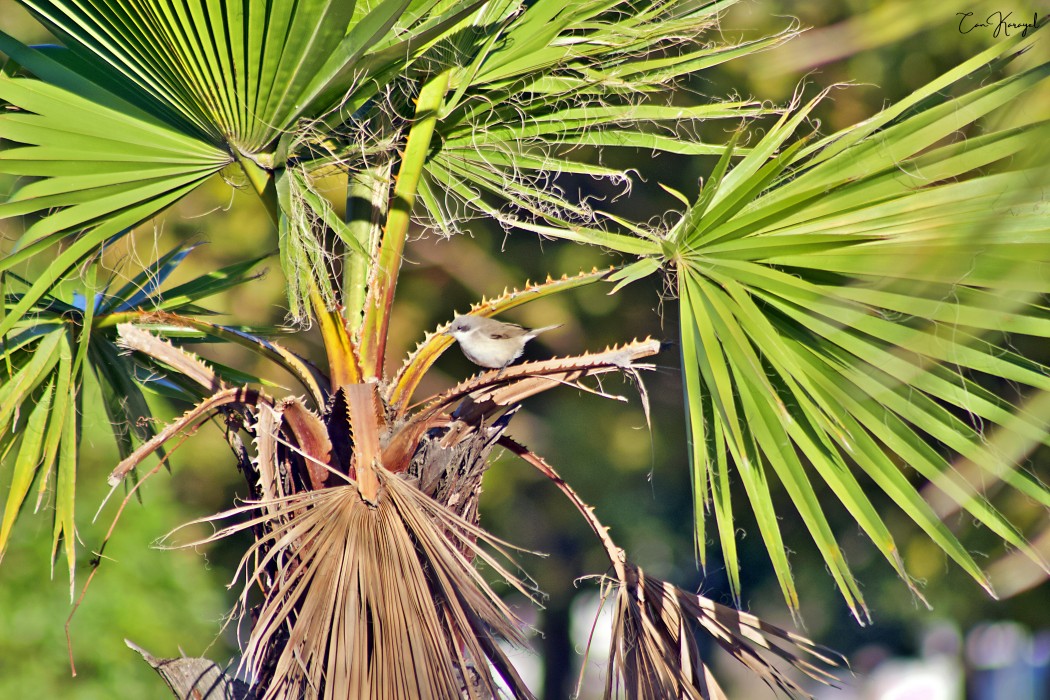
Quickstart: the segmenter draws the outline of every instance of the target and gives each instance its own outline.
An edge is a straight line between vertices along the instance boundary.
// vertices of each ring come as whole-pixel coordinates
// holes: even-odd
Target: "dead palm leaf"
[[[615,594],[612,648],[607,676],[606,698],[623,696],[630,700],[726,700],[727,696],[717,683],[707,660],[702,657],[698,640],[706,636],[747,667],[771,687],[794,699],[812,697],[765,657],[775,656],[820,684],[833,685],[836,677],[829,670],[847,663],[842,656],[803,637],[770,624],[753,615],[716,603],[701,595],[688,592],[648,575],[627,560],[625,552],[614,543],[605,527],[590,508],[543,458],[504,435],[498,442],[549,478],[579,511],[605,548],[614,576],[605,578],[604,600]]]
[[[252,629],[241,661],[261,698],[276,700],[310,698],[495,698],[503,683],[514,697],[532,697],[497,642],[501,639],[524,645],[519,622],[472,565],[476,557],[526,596],[530,590],[502,564],[506,548],[477,525],[477,502],[489,452],[496,443],[508,448],[552,479],[584,516],[607,550],[615,576],[606,579],[606,597],[614,594],[616,607],[607,696],[622,692],[627,698],[725,699],[697,642],[707,636],[774,688],[796,698],[807,694],[767,658],[779,658],[818,682],[833,682],[829,669],[839,665],[837,654],[753,617],[652,578],[631,564],[589,508],[544,460],[503,434],[510,419],[527,397],[563,385],[588,388],[579,381],[616,371],[636,377],[643,358],[659,353],[660,342],[649,339],[579,356],[527,363],[473,377],[424,404],[413,415],[392,422],[376,381],[339,385],[319,417],[297,399],[263,400],[247,406],[256,454],[249,464],[258,501],[207,520],[250,515],[194,546],[251,529],[256,542],[242,560],[243,585],[238,614],[245,615],[252,590],[260,589],[264,601],[252,612]],[[141,448],[128,463],[135,463],[176,429],[196,422],[223,401],[248,402],[224,388]],[[175,355],[174,348],[127,331],[140,353]],[[197,360],[174,355],[168,362]]]
[[[828,670],[846,662],[843,657],[802,637],[767,623],[757,617],[720,604],[647,575],[638,567],[628,563],[623,566],[626,578],[609,582],[616,589],[613,640],[607,679],[606,698],[625,696],[628,700],[675,698],[713,700],[726,698],[699,648],[698,639],[707,636],[772,688],[792,698],[811,698],[810,694],[765,657],[772,656],[780,659],[819,683],[834,685],[835,677]]]
[[[251,589],[258,585],[264,592],[264,601],[253,613],[253,627],[242,662],[267,700],[302,698],[491,698],[499,694],[497,675],[515,698],[533,698],[498,644],[499,638],[524,645],[520,622],[476,570],[465,552],[484,561],[489,568],[527,596],[530,590],[500,562],[506,547],[479,528],[447,510],[401,478],[380,470],[377,503],[366,503],[352,483],[248,505],[207,520],[215,521],[246,513],[260,513],[189,546],[211,542],[245,530],[266,530],[242,560],[244,579],[240,613],[246,612]],[[496,548],[496,556],[479,542]]]

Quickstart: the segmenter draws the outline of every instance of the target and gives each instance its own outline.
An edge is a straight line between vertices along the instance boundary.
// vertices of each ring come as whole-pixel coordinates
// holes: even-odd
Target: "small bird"
[[[458,342],[463,353],[469,360],[482,367],[502,370],[513,362],[522,354],[525,344],[540,333],[560,327],[562,323],[530,330],[517,325],[479,316],[461,315],[456,317],[444,334],[453,336]]]

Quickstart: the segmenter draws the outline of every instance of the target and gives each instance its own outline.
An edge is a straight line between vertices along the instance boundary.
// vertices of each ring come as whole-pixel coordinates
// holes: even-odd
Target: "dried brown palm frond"
[[[481,542],[504,554],[503,544],[427,497],[406,480],[379,469],[380,487],[375,505],[364,502],[355,483],[306,492],[240,508],[209,520],[250,512],[262,514],[225,528],[198,545],[245,530],[265,533],[241,561],[245,580],[240,609],[245,613],[250,590],[257,585],[264,590],[264,602],[253,613],[253,627],[241,665],[258,683],[260,698],[277,700],[309,698],[493,698],[500,692],[496,673],[515,698],[533,698],[498,645],[499,638],[524,645],[520,623],[470,563],[476,557],[526,595],[530,591]]]
[[[249,396],[223,386],[119,465],[113,474],[114,483],[169,437],[232,405],[238,407],[239,427],[251,435],[251,450],[238,443],[240,463],[257,502],[210,520],[220,520],[232,514],[250,515],[246,522],[231,525],[206,542],[248,529],[256,542],[241,562],[245,583],[236,618],[248,612],[248,593],[258,587],[264,602],[252,612],[251,631],[241,660],[260,698],[492,698],[509,692],[515,697],[532,697],[497,644],[499,638],[523,644],[517,621],[472,566],[476,557],[524,593],[526,589],[484,545],[502,546],[478,527],[477,503],[489,453],[524,400],[548,389],[566,386],[607,394],[581,381],[615,372],[633,376],[650,366],[639,361],[660,351],[660,341],[646,339],[583,355],[523,364],[469,378],[400,419],[383,400],[379,381],[340,383],[317,414],[298,398],[273,399],[258,392]],[[196,358],[130,327],[125,332],[137,351],[204,368]]]
[[[764,656],[777,657],[817,682],[833,686],[836,679],[831,670],[847,663],[842,656],[803,637],[770,624],[753,615],[716,603],[701,595],[685,591],[648,575],[627,560],[625,552],[614,543],[605,527],[590,508],[543,458],[506,436],[500,436],[499,443],[544,474],[576,507],[603,545],[615,576],[605,578],[604,600],[615,594],[612,648],[607,676],[606,698],[624,697],[630,700],[727,700],[698,645],[698,638],[709,638],[775,689],[795,699],[812,697]]]
[[[836,679],[829,670],[846,663],[840,655],[805,638],[774,626],[753,615],[725,606],[647,575],[638,567],[628,563],[624,565],[625,579],[609,581],[616,589],[612,652],[607,677],[606,698],[625,696],[629,699],[687,698],[691,700],[723,700],[727,697],[715,680],[707,661],[702,657],[697,640],[706,635],[772,688],[792,698],[811,698],[809,694],[765,656],[777,657],[819,683],[833,685]]]

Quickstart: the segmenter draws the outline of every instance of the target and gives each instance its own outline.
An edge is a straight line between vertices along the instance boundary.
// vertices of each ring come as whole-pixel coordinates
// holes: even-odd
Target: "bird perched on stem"
[[[560,327],[562,323],[535,329],[526,329],[518,325],[478,316],[460,315],[455,318],[444,334],[453,336],[458,342],[463,353],[469,360],[482,367],[496,369],[502,369],[508,366],[522,354],[525,344],[540,333]]]

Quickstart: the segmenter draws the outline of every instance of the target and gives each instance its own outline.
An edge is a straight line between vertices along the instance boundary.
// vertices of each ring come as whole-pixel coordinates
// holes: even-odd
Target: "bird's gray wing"
[[[490,339],[497,340],[521,337],[526,332],[521,326],[510,324],[505,324],[505,327],[491,331],[487,334]]]

